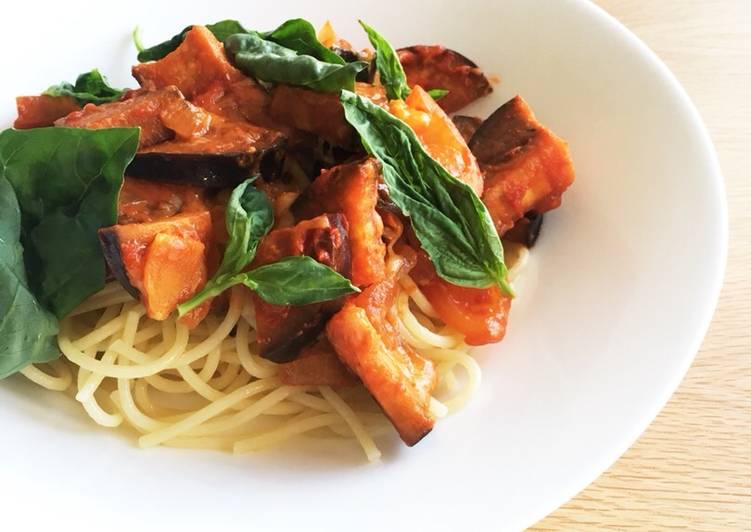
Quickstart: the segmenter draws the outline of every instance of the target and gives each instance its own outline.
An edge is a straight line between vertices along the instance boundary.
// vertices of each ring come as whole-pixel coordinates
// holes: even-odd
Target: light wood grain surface
[[[630,450],[603,475],[579,495],[538,524],[536,530],[751,530],[751,0],[597,0],[598,4],[631,29],[661,57],[681,81],[701,112],[718,150],[726,182],[730,215],[730,245],[726,278],[719,305],[705,342],[686,378],[665,409]]]

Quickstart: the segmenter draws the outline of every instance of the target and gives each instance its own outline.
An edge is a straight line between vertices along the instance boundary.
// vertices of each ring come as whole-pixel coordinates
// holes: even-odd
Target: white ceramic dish
[[[579,180],[566,195],[563,208],[547,217],[544,233],[518,291],[507,340],[478,354],[485,375],[481,391],[464,412],[440,423],[430,436],[413,449],[387,442],[382,463],[365,466],[356,446],[290,446],[275,452],[246,456],[164,449],[138,450],[129,436],[95,427],[72,402],[13,377],[0,385],[0,417],[2,421],[0,489],[5,524],[32,515],[35,524],[77,523],[83,528],[137,525],[172,530],[177,521],[193,526],[231,524],[254,530],[316,529],[339,530],[512,530],[530,525],[582,489],[626,450],[662,407],[680,381],[698,349],[712,315],[724,269],[727,233],[724,188],[715,153],[697,112],[673,76],[648,48],[608,15],[586,1],[429,2],[379,2],[375,8],[366,0],[263,3],[261,8],[246,3],[182,1],[177,7],[136,0],[119,7],[73,9],[60,3],[4,6],[0,118],[5,125],[14,118],[13,96],[33,92],[97,66],[117,85],[133,85],[128,68],[136,59],[129,32],[140,24],[146,43],[158,42],[189,24],[236,17],[251,27],[270,29],[289,17],[303,16],[319,24],[329,17],[342,35],[363,46],[366,41],[354,22],[361,16],[397,44],[438,43],[457,49],[503,80],[492,95],[472,110],[484,116],[517,92],[526,98],[542,121],[570,142]]]

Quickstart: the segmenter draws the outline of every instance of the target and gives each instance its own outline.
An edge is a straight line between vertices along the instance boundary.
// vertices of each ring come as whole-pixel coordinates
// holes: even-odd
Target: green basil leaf
[[[442,98],[447,95],[450,91],[447,89],[435,88],[437,89],[431,89],[427,91],[428,95],[430,95],[436,101]]]
[[[240,271],[251,262],[255,255],[258,244],[263,236],[267,234],[274,222],[273,210],[266,196],[263,192],[252,185],[254,178],[246,181],[234,189],[227,204],[225,216],[225,221],[229,239],[217,276],[236,273]]]
[[[321,302],[330,300],[359,291],[348,279],[329,267],[307,256],[293,256],[284,258],[277,262],[258,267],[244,274],[243,283],[254,291],[263,299],[271,304],[282,305],[303,305]]]
[[[144,49],[138,47],[139,40],[137,44],[139,51],[137,58],[139,62],[143,62],[159,60],[178,48],[185,38],[186,34],[194,27],[191,25],[182,30],[182,31],[168,40],[151,47]],[[244,33],[248,31],[237,21],[228,19],[211,24],[207,24],[206,27],[218,40],[223,42],[229,36],[236,33]]]
[[[79,75],[74,85],[66,82],[50,87],[44,92],[45,95],[54,96],[69,96],[74,98],[79,104],[84,105],[88,103],[99,104],[116,101],[122,97],[124,90],[114,88],[109,85],[106,79],[97,69],[93,69],[92,71]]]
[[[391,198],[404,214],[410,217],[413,228],[423,248],[429,255],[440,277],[454,284],[482,288],[496,283],[508,294],[513,294],[507,279],[507,269],[504,263],[502,245],[486,207],[470,187],[454,177],[427,153],[411,128],[405,123],[368,100],[348,91],[343,91],[341,97],[346,119],[358,132],[367,151],[381,162],[383,175]]]
[[[344,64],[333,64],[321,61],[310,55],[300,55],[294,50],[264,39],[257,33],[234,34],[225,41],[225,50],[231,62],[244,73],[262,81],[302,86],[320,92],[337,92],[342,89],[353,89],[356,74],[368,65],[364,62],[356,62]]]
[[[134,45],[139,53],[143,52],[145,49],[144,45],[143,45],[140,33],[140,27],[136,26],[133,30],[132,35],[132,40]]]
[[[22,241],[25,251],[25,265],[29,284],[40,303],[59,317],[63,317],[84,300],[104,286],[105,264],[97,234],[97,229],[117,223],[117,200],[125,169],[137,151],[140,130],[136,127],[93,130],[55,127],[23,130],[8,129],[0,133],[0,176],[7,179],[15,190],[22,216]]]
[[[334,64],[345,65],[345,60],[325,46],[318,40],[316,32],[311,23],[303,19],[292,19],[285,22],[275,30],[268,32],[262,34],[263,38],[295,51],[299,54],[311,56],[323,62]]]
[[[188,26],[179,33],[166,41],[150,47],[140,50],[137,56],[137,59],[140,63],[159,60],[178,48],[185,38],[185,36],[192,26]]]
[[[376,56],[375,61],[381,84],[385,87],[388,99],[404,99],[409,95],[410,91],[405,73],[395,50],[389,42],[374,29],[361,20],[360,24],[366,32],[371,43],[375,49]]]
[[[27,280],[23,257],[23,249],[20,243],[21,229],[21,216],[15,192],[7,179],[0,174],[0,380],[32,363],[47,362],[58,358],[60,353],[56,341],[58,329],[56,318],[41,306],[30,290]]]
[[[233,278],[238,274],[253,260],[260,241],[268,232],[274,224],[273,210],[264,192],[251,185],[255,177],[242,183],[233,190],[226,207],[225,220],[229,238],[220,266],[216,273],[206,284],[204,288],[187,301],[178,306],[178,313],[182,316],[207,300],[218,295],[227,289],[243,281]]]

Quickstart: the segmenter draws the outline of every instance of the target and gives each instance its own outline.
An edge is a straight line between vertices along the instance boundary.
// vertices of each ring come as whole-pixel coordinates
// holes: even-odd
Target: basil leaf
[[[323,62],[310,55],[300,55],[294,50],[264,39],[257,33],[234,34],[225,41],[225,50],[231,62],[244,73],[262,81],[302,86],[320,92],[337,92],[342,89],[353,89],[356,74],[368,65],[364,62],[356,62],[344,64],[334,64]]]
[[[142,42],[140,32],[140,27],[136,26],[133,30],[131,35],[133,43],[139,53],[144,52],[145,48]]]
[[[99,104],[111,102],[119,100],[124,92],[124,90],[114,88],[109,85],[106,79],[97,69],[93,69],[92,71],[79,75],[75,84],[64,82],[54,86],[49,87],[43,94],[51,96],[69,96],[74,98],[80,105],[84,105],[88,103]]]
[[[303,19],[292,19],[285,22],[275,30],[261,34],[263,38],[295,51],[299,54],[311,56],[323,62],[334,64],[345,65],[345,60],[325,46],[318,40],[316,32],[311,23]]]
[[[265,194],[252,185],[252,179],[243,183],[233,190],[226,209],[226,225],[230,239],[219,270],[198,294],[178,306],[178,314],[182,316],[211,298],[215,297],[235,285],[243,284],[258,292],[259,296],[271,303],[285,305],[302,305],[334,299],[357,290],[349,281],[332,269],[308,257],[287,257],[275,263],[264,265],[248,272],[242,271],[254,258],[258,244],[273,226],[273,211]]]
[[[178,48],[183,41],[187,33],[193,26],[189,26],[168,40],[148,48],[140,50],[137,56],[137,60],[142,63],[145,62],[159,60]]]
[[[272,228],[274,220],[272,208],[265,194],[260,190],[252,186],[253,179],[249,179],[234,189],[231,195],[226,208],[225,221],[229,237],[229,241],[217,275],[232,274],[239,272],[253,260],[258,244],[263,236]]]
[[[502,245],[486,207],[469,186],[455,178],[427,153],[411,128],[405,123],[368,100],[348,91],[343,91],[341,97],[346,119],[360,134],[364,148],[381,162],[383,175],[391,198],[404,214],[410,217],[413,228],[423,248],[429,255],[439,276],[453,284],[481,288],[496,284],[510,296],[512,291],[507,279],[507,269],[504,263]]]
[[[437,89],[431,89],[427,91],[428,95],[430,95],[436,101],[442,98],[447,95],[450,91],[447,89],[435,88]]]
[[[89,296],[104,286],[105,264],[97,234],[97,229],[117,223],[117,200],[125,169],[138,149],[139,128],[122,128],[94,130],[52,127],[23,130],[8,129],[0,133],[0,176],[7,179],[15,190],[22,216],[22,243],[25,249],[25,263],[29,284],[41,304],[59,317],[63,317]]]
[[[56,343],[58,328],[56,318],[42,307],[31,292],[27,280],[23,257],[23,249],[20,243],[21,227],[21,216],[17,199],[12,187],[4,176],[0,176],[0,380],[32,363],[47,362],[58,358],[60,353]]]
[[[233,190],[226,207],[225,222],[229,238],[220,266],[215,275],[209,280],[201,291],[178,307],[178,311],[181,316],[207,300],[220,294],[230,287],[241,282],[231,278],[243,270],[253,259],[260,241],[272,227],[274,221],[272,208],[265,194],[251,184],[255,177],[242,183]]]
[[[329,267],[307,256],[290,256],[273,263],[258,267],[244,274],[243,283],[254,291],[263,299],[271,304],[282,305],[303,305],[321,302],[330,300],[359,291],[348,279]]]
[[[144,49],[139,48],[139,52],[137,58],[139,62],[155,61],[164,57],[178,48],[185,38],[186,34],[194,27],[189,25],[179,33],[168,40],[151,47]],[[206,27],[218,40],[223,42],[229,36],[236,33],[244,33],[248,31],[236,20],[227,19],[211,24],[207,24]],[[137,43],[137,49],[140,42],[140,38]]]
[[[360,24],[366,32],[371,43],[375,49],[376,56],[375,61],[381,84],[385,87],[388,99],[404,99],[409,95],[410,91],[405,73],[395,50],[388,41],[375,30],[360,19]]]

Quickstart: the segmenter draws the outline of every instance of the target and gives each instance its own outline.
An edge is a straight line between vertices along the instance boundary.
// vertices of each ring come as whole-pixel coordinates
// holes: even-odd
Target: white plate
[[[251,27],[268,30],[287,18],[303,16],[318,24],[330,17],[342,35],[361,45],[366,43],[354,20],[361,16],[397,44],[440,43],[464,53],[504,81],[474,110],[485,115],[518,92],[528,100],[542,122],[569,141],[578,172],[577,182],[565,196],[563,208],[546,217],[544,232],[520,287],[506,341],[477,354],[485,373],[482,389],[466,410],[442,423],[418,446],[409,450],[396,441],[387,443],[383,463],[366,466],[354,445],[331,448],[293,446],[274,453],[235,457],[219,453],[135,448],[132,437],[94,427],[71,402],[59,395],[43,393],[15,377],[0,385],[1,440],[3,521],[25,515],[50,525],[67,521],[89,526],[176,524],[176,519],[192,525],[232,523],[247,529],[407,530],[516,529],[532,524],[583,488],[625,451],[656,415],[681,380],[705,334],[721,284],[726,252],[726,212],[723,182],[713,148],[694,106],[666,67],[624,27],[587,1],[514,1],[473,3],[451,1],[371,3],[364,0],[244,3],[184,1],[169,7],[139,0],[105,6],[19,3],[3,16],[1,110],[4,124],[13,118],[12,96],[34,92],[93,67],[100,67],[116,85],[132,84],[127,68],[135,59],[129,33],[138,23],[147,44],[164,39],[188,24],[236,17]]]

